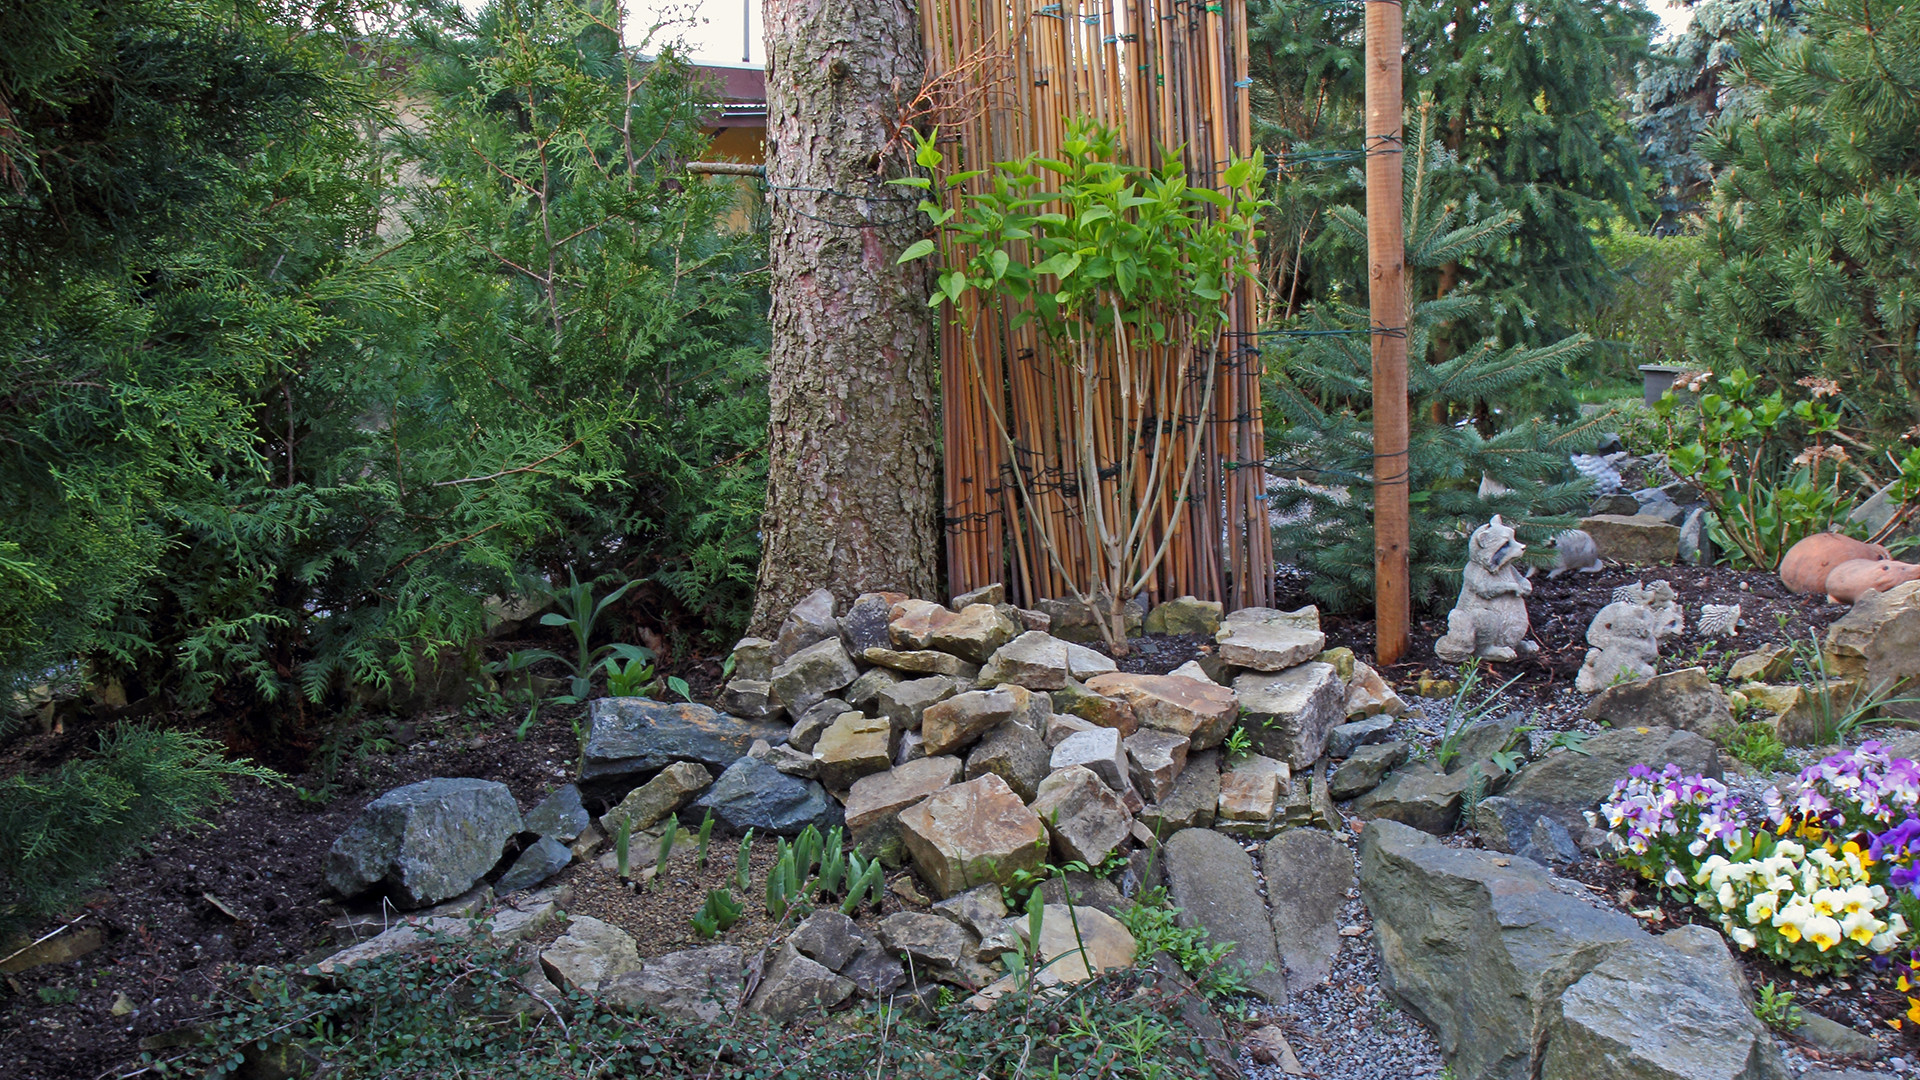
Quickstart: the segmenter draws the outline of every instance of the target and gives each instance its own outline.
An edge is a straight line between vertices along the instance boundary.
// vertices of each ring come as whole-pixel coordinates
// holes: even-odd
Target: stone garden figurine
[[[1468,561],[1463,570],[1463,582],[1458,601],[1449,616],[1447,633],[1434,644],[1435,652],[1441,659],[1458,663],[1475,656],[1496,661],[1510,661],[1537,653],[1538,645],[1529,639],[1530,625],[1525,599],[1533,589],[1516,564],[1527,548],[1517,541],[1514,530],[1495,515],[1489,523],[1475,530],[1469,540]]]
[[[1575,680],[1575,689],[1582,693],[1595,693],[1621,682],[1632,681],[1653,676],[1658,655],[1660,613],[1641,600],[1613,600],[1597,613],[1586,634],[1590,647]]]

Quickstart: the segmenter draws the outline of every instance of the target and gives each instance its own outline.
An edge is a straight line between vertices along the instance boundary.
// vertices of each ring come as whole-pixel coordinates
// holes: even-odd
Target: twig
[[[538,466],[560,456],[581,443],[581,439],[575,439],[553,452],[525,466],[503,470],[488,475],[435,482],[433,486],[440,487],[491,481],[510,475],[536,471]]]
[[[10,961],[70,928],[91,915],[92,911],[83,911],[81,914],[12,953],[0,958],[0,965]]]

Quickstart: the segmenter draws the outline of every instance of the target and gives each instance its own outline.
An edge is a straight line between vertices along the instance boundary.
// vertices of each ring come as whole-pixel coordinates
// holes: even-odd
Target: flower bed
[[[1898,958],[1911,969],[1920,969],[1920,954],[1909,931],[1920,912],[1920,765],[1885,754],[1875,741],[1808,767],[1791,783],[1767,790],[1759,807],[1750,807],[1718,781],[1670,766],[1659,772],[1637,765],[1603,804],[1594,824],[1606,826],[1615,859],[1713,918],[1740,949],[1759,953],[1804,974],[1839,974],[1866,965],[1885,970]],[[1920,1023],[1920,999],[1909,997],[1908,1018]]]

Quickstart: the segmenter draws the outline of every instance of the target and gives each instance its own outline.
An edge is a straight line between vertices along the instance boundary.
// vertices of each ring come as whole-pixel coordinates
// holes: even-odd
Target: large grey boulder
[[[1595,808],[1635,764],[1645,764],[1657,771],[1669,763],[1677,764],[1687,773],[1701,773],[1717,780],[1723,775],[1716,745],[1700,734],[1661,727],[1641,727],[1604,731],[1587,739],[1577,753],[1562,749],[1524,767],[1500,793],[1570,827],[1585,825],[1584,812]]]
[[[814,643],[795,653],[774,669],[771,687],[773,697],[793,716],[801,716],[815,704],[853,683],[861,673],[838,637],[836,624],[835,636]]]
[[[743,983],[744,955],[737,946],[715,945],[669,953],[646,961],[640,970],[611,977],[600,985],[599,994],[604,1003],[630,1009],[647,1007],[669,1017],[710,1023],[734,1014],[740,1006]]]
[[[1305,770],[1324,754],[1330,731],[1345,720],[1345,689],[1333,665],[1315,661],[1303,663],[1277,673],[1247,672],[1235,678],[1233,687],[1249,731],[1261,753],[1286,762],[1292,769]]]
[[[465,892],[499,863],[507,841],[522,830],[522,818],[507,786],[488,780],[435,778],[396,788],[373,801],[330,848],[325,862],[328,885],[344,896],[353,897],[382,886],[402,909],[420,908]]]
[[[1260,859],[1277,947],[1291,989],[1316,985],[1327,980],[1340,945],[1339,928],[1348,890],[1355,884],[1354,853],[1330,832],[1318,829],[1292,829],[1271,839],[1261,849]]]
[[[796,835],[811,823],[824,830],[842,822],[841,804],[830,798],[821,783],[787,775],[765,761],[744,756],[727,768],[699,800],[693,804],[694,810],[711,810],[718,822],[736,833],[751,828],[760,834]]]
[[[1358,797],[1351,811],[1362,819],[1396,821],[1435,835],[1452,831],[1458,819],[1464,794],[1473,781],[1473,773],[1466,769],[1449,774],[1438,771],[1430,762],[1420,761],[1395,769],[1382,783]]]
[[[1540,1065],[1539,1080],[1788,1080],[1789,1074],[1777,1047],[1743,995],[1744,978],[1717,931],[1690,924],[1648,941],[1620,947],[1570,987],[1561,998]]]
[[[1618,728],[1637,726],[1664,727],[1695,732],[1711,739],[1731,734],[1734,723],[1726,693],[1713,683],[1704,667],[1691,667],[1605,688],[1587,704],[1583,714],[1589,719],[1604,721]]]
[[[1374,920],[1383,989],[1432,1028],[1455,1076],[1463,1080],[1781,1080],[1777,1053],[1763,1034],[1740,1033],[1740,984],[1730,962],[1721,967],[1688,936],[1669,943],[1646,934],[1632,918],[1557,889],[1546,871],[1531,861],[1443,845],[1424,833],[1394,822],[1373,822],[1361,834],[1361,891]],[[1752,1063],[1746,1071],[1675,1071],[1665,1067],[1690,1055],[1700,1060],[1739,1057]],[[1683,1046],[1699,1037],[1735,1038],[1729,1049]],[[1619,982],[1622,967],[1643,969],[1642,982],[1630,992]],[[1664,979],[1690,963],[1699,970],[1677,986]],[[1668,963],[1659,953],[1678,947],[1694,959]],[[1576,994],[1568,992],[1604,966],[1607,972]],[[1634,1013],[1626,1025],[1603,1015],[1608,1009]],[[1708,1012],[1714,1022],[1695,1025]]]
[[[1267,908],[1260,894],[1251,858],[1233,839],[1212,830],[1186,829],[1167,838],[1162,850],[1171,900],[1183,925],[1206,927],[1214,942],[1232,942],[1236,946],[1226,962],[1237,965],[1253,992],[1271,1004],[1287,1001],[1287,983]]]
[[[755,740],[783,741],[788,727],[778,723],[741,719],[698,704],[658,702],[642,698],[598,698],[589,702],[587,735],[577,776],[584,785],[619,790],[676,761],[696,762],[717,770],[725,768],[746,753]]]

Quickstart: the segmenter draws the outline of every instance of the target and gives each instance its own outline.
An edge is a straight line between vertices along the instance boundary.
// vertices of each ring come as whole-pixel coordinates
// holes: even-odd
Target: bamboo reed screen
[[[1182,149],[1190,183],[1217,188],[1229,154],[1251,151],[1245,0],[1104,0],[1043,4],[1027,0],[921,0],[929,80],[923,103],[940,132],[948,170],[984,168],[988,163],[1056,153],[1072,118],[1091,117],[1116,130],[1126,162],[1152,166],[1168,151]],[[1050,519],[1074,577],[1090,582],[1073,478],[1080,475],[1072,438],[1067,361],[1043,354],[1034,329],[979,325],[984,316],[978,292],[968,292],[958,313],[948,309],[941,331],[949,585],[957,593],[1002,580],[1017,603],[1070,596],[1070,589],[1035,539],[1035,518]],[[1210,415],[1177,417],[1159,429],[1185,450],[1196,437],[1204,442],[1188,500],[1175,502],[1179,476],[1168,476],[1157,492],[1136,491],[1140,503],[1155,505],[1153,544],[1178,522],[1173,544],[1143,593],[1150,603],[1187,594],[1224,602],[1228,610],[1273,602],[1273,564],[1262,460],[1263,439],[1252,286],[1243,283],[1231,302],[1231,327],[1216,345],[1216,383]],[[1016,450],[1012,456],[984,409],[983,385],[1000,401]],[[1034,505],[1023,507],[1011,468],[1022,468]]]

